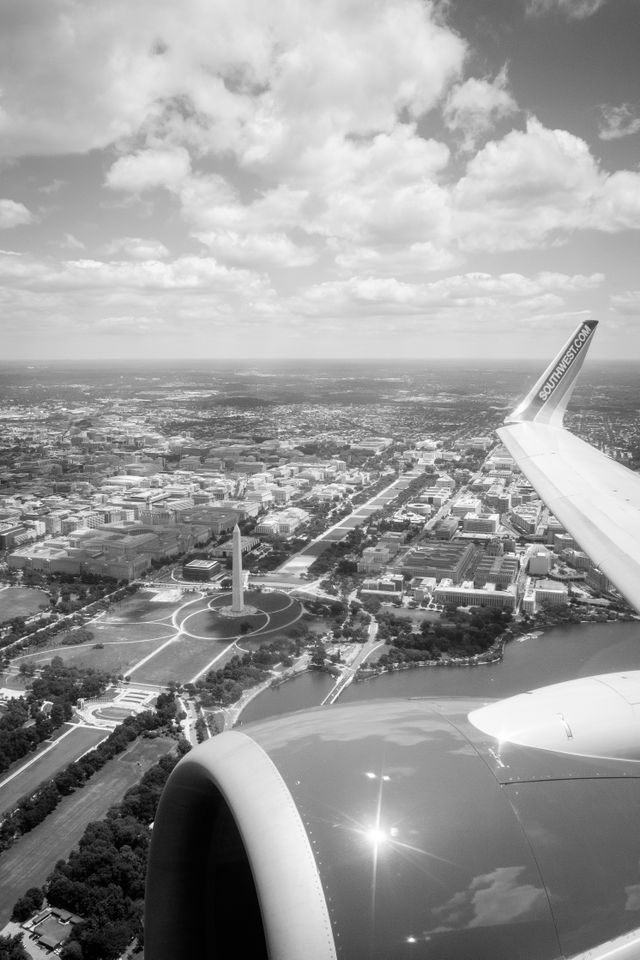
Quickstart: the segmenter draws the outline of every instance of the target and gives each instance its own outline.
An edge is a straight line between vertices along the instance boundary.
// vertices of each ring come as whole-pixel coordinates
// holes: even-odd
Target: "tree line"
[[[240,698],[243,691],[264,681],[269,678],[271,668],[280,662],[285,666],[291,666],[293,656],[299,652],[303,642],[298,638],[281,637],[261,645],[258,650],[239,655],[235,655],[221,669],[213,670],[194,684],[188,684],[184,687],[190,695],[197,695],[202,706],[206,708],[228,706]]]
[[[63,798],[81,787],[110,760],[123,751],[136,739],[146,732],[157,731],[164,727],[172,727],[178,711],[174,694],[160,694],[155,710],[142,712],[127,718],[101,743],[78,760],[69,764],[52,778],[42,783],[34,793],[20,801],[15,808],[6,814],[0,826],[0,852],[8,849],[18,838],[38,825],[53,811]]]
[[[378,615],[378,638],[392,643],[391,650],[379,658],[378,665],[382,667],[392,667],[394,663],[440,660],[446,657],[472,657],[486,652],[494,642],[510,625],[513,616],[507,611],[491,608],[474,607],[468,612],[460,610],[451,612],[451,622],[424,620],[416,633],[412,620],[385,612]]]
[[[43,892],[34,887],[15,904],[13,917],[24,916],[25,898],[30,902],[44,892],[50,906],[65,908],[83,919],[75,925],[61,952],[61,960],[116,960],[135,939],[139,948],[143,943],[143,910],[146,870],[151,834],[151,827],[163,788],[180,755],[189,751],[187,741],[180,741],[177,754],[167,754],[145,773],[139,783],[126,792],[122,801],[110,809],[104,819],[89,823],[79,843],[66,860],[60,860],[47,880]],[[23,960],[18,956],[10,960]]]
[[[109,584],[103,583],[86,587],[87,592],[70,599],[52,609],[52,612],[62,613],[63,617],[57,620],[53,620],[45,626],[34,629],[26,625],[24,616],[11,619],[11,629],[0,638],[0,648],[11,648],[11,656],[22,650],[42,646],[57,633],[71,626],[82,626],[87,615],[92,616],[101,609],[106,609],[110,603],[125,597],[139,589],[133,584],[123,584],[118,588],[112,580]],[[82,590],[81,584],[76,589]],[[108,593],[110,598],[104,599]]]
[[[9,700],[0,719],[0,773],[4,772],[11,764],[25,756],[44,740],[50,737],[72,716],[73,708],[79,697],[94,697],[100,695],[112,680],[108,674],[88,668],[67,667],[60,657],[54,657],[51,663],[42,668],[39,676],[34,678],[25,696]],[[51,703],[46,712],[43,708],[45,701]]]

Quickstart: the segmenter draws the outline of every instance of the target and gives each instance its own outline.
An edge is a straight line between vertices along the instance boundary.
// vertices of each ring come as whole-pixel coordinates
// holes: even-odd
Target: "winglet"
[[[581,323],[524,399],[505,420],[505,424],[527,421],[534,421],[561,426],[565,410],[597,325],[596,320],[588,320]]]

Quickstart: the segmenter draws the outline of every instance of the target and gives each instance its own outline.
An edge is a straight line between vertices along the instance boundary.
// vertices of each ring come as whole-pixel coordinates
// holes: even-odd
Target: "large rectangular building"
[[[460,581],[476,560],[477,550],[473,544],[443,542],[413,548],[408,551],[399,563],[401,571],[411,576],[443,578],[449,578],[455,582]]]
[[[497,532],[499,524],[499,518],[498,514],[491,514],[483,513],[481,514],[469,513],[464,517],[463,524],[464,531],[470,533],[493,534]]]
[[[484,556],[476,568],[474,576],[474,588],[481,589],[488,583],[493,583],[499,588],[506,588],[516,580],[519,570],[519,560],[514,554],[505,554],[497,556]]]
[[[514,585],[503,590],[497,589],[495,584],[488,584],[482,589],[476,589],[471,581],[467,581],[456,587],[450,580],[443,580],[435,589],[433,595],[435,601],[440,604],[451,606],[480,606],[511,610],[515,609],[516,601],[516,590]]]
[[[185,579],[197,581],[209,581],[214,575],[220,571],[221,567],[219,561],[208,560],[204,559],[195,559],[191,561],[183,566],[183,575]]]

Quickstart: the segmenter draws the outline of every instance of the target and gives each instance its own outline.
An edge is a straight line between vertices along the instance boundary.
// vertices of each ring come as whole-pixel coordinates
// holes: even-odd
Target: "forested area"
[[[29,956],[22,944],[22,934],[15,935],[0,936],[0,960],[29,960]]]
[[[96,697],[102,693],[112,679],[109,675],[89,668],[67,667],[60,657],[55,657],[52,662],[41,669],[40,675],[33,680],[25,695],[8,701],[0,717],[0,773],[34,749],[44,740],[52,736],[59,727],[72,716],[73,708],[79,697]],[[52,705],[43,710],[44,702],[48,702]]]
[[[136,937],[141,947],[143,940],[142,916],[146,868],[151,834],[150,825],[154,820],[159,799],[167,779],[179,757],[173,754],[164,756],[144,775],[139,783],[127,791],[121,803],[111,808],[104,819],[89,823],[78,846],[65,861],[59,861],[43,888],[50,905],[64,908],[83,918],[73,929],[61,952],[61,960],[116,960]],[[17,902],[13,913],[17,920],[24,897]],[[182,740],[177,753],[185,753],[189,746]],[[32,898],[41,891],[32,888],[28,893]],[[19,954],[10,960],[22,960]]]
[[[396,663],[438,660],[448,657],[460,658],[477,656],[487,651],[493,643],[510,625],[512,618],[510,612],[497,609],[476,607],[467,612],[456,609],[447,621],[424,620],[419,629],[415,630],[413,620],[385,612],[378,615],[379,624],[378,637],[391,644],[391,650],[379,658],[378,665],[382,667],[391,667]]]
[[[229,662],[219,670],[211,671],[193,685],[187,683],[186,688],[190,694],[197,694],[203,707],[227,706],[238,700],[243,691],[268,679],[270,675],[270,668],[281,662],[285,667],[291,665],[292,656],[298,653],[302,644],[300,640],[282,637],[263,645],[256,651],[233,656]]]

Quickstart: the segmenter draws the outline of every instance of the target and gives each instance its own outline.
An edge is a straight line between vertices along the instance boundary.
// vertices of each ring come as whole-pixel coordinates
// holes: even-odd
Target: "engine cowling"
[[[640,924],[640,769],[627,746],[622,756],[582,755],[553,741],[553,750],[496,736],[496,716],[483,714],[483,704],[471,700],[381,700],[296,713],[225,733],[193,750],[177,766],[166,785],[154,826],[146,896],[145,955],[150,960],[247,956],[275,960],[454,958],[539,960],[579,955],[604,943],[622,943],[615,960],[637,955],[636,929]],[[510,714],[508,699],[498,719],[502,731]],[[548,690],[539,692],[541,705],[550,703]],[[527,701],[528,722],[536,714]]]

